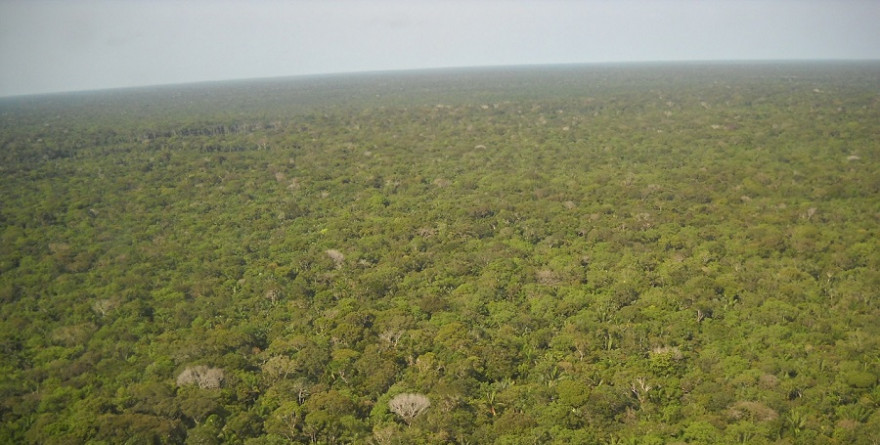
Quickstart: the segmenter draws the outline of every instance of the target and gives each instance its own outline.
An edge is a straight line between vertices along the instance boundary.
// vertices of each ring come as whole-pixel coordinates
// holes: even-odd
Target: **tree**
[[[354,395],[346,391],[332,390],[314,393],[303,405],[306,414],[303,420],[302,431],[309,437],[312,442],[333,443],[351,443],[358,442],[356,439],[369,430],[361,420],[363,415],[362,410],[363,406]]]
[[[224,379],[224,373],[222,369],[200,365],[192,367],[187,367],[177,378],[177,386],[196,385],[203,389],[218,389]]]
[[[424,413],[430,406],[430,401],[428,397],[422,394],[408,393],[403,393],[396,396],[389,401],[389,406],[390,410],[399,416],[409,425],[413,419]]]

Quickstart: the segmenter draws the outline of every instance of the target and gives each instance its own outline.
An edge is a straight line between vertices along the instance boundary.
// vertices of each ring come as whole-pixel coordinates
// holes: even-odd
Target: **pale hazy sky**
[[[469,66],[683,60],[850,59],[880,59],[880,0],[490,0],[348,0],[250,1],[88,0],[0,0],[0,96],[187,82],[343,72]]]

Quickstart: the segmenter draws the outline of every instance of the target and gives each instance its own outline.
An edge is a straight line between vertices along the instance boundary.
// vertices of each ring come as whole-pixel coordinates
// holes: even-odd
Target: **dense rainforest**
[[[815,63],[607,65],[447,70],[305,77],[3,98],[0,110],[0,442],[46,444],[345,444],[878,444],[880,428],[880,63]]]

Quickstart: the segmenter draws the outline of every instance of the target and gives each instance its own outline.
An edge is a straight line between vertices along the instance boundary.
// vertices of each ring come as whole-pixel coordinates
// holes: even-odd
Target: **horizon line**
[[[0,99],[21,99],[61,95],[118,92],[157,88],[188,87],[203,85],[242,82],[251,82],[325,78],[334,77],[428,73],[429,72],[449,72],[459,70],[489,70],[577,67],[601,67],[651,65],[695,65],[730,64],[753,65],[791,64],[862,63],[880,63],[880,58],[820,58],[814,59],[795,58],[791,59],[699,59],[619,61],[528,63],[516,64],[459,65],[409,68],[372,69],[345,71],[335,71],[234,78],[212,79],[98,88],[77,89],[27,93],[0,94]]]

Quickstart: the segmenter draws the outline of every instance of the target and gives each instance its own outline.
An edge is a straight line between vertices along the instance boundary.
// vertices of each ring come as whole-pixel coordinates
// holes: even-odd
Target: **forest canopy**
[[[880,233],[880,64],[866,63],[659,64],[476,69],[313,77],[77,93],[0,99],[0,441],[12,443],[230,443],[234,444],[347,443],[872,444],[880,434]]]

